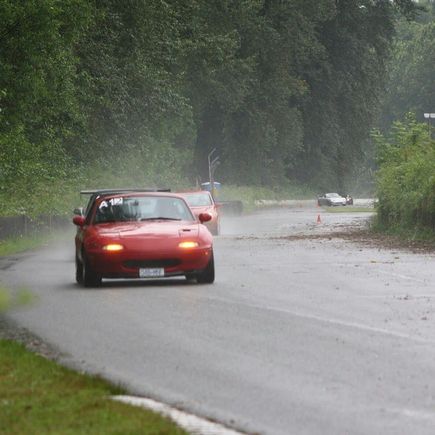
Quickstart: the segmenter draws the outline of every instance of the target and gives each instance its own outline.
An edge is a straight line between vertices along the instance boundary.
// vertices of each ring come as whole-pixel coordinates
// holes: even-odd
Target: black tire
[[[186,280],[190,282],[196,280],[196,275],[193,273],[189,273],[185,274],[185,276]]]
[[[213,252],[209,261],[209,262],[204,270],[197,274],[196,279],[197,277],[197,282],[203,284],[210,284],[214,282],[215,276],[214,259]]]
[[[82,256],[83,260],[82,266],[83,272],[83,285],[86,287],[98,287],[100,286],[102,281],[102,277],[95,272],[87,259],[85,255]]]
[[[83,266],[77,255],[77,253],[75,259],[76,272],[75,276],[76,278],[76,282],[81,285],[83,285]]]

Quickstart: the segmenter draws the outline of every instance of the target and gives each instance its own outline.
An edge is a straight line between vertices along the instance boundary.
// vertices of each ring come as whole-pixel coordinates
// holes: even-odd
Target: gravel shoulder
[[[4,315],[0,314],[0,340],[11,340],[22,344],[30,351],[49,359],[57,362],[61,360],[63,355],[60,351],[53,346],[47,343],[39,337],[27,329],[20,326],[15,322]]]

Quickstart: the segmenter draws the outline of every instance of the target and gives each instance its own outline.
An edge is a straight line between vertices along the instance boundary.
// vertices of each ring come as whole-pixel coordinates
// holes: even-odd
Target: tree
[[[423,120],[423,113],[435,111],[435,82],[433,78],[433,70],[435,63],[435,2],[426,2],[426,12],[421,14],[416,22],[409,22],[401,20],[398,27],[397,37],[393,49],[393,55],[389,64],[389,78],[387,84],[387,92],[382,106],[381,127],[386,132],[394,120],[403,119],[406,113],[415,112],[419,120]]]

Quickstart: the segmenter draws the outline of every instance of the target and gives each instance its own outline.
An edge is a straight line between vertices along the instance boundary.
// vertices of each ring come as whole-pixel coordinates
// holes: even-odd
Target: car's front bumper
[[[140,269],[164,269],[164,273],[163,277],[189,274],[194,273],[205,268],[209,262],[212,254],[212,248],[194,248],[196,249],[186,250],[179,249],[173,252],[148,253],[128,252],[92,252],[87,254],[87,259],[95,272],[103,278],[140,278],[139,273]]]

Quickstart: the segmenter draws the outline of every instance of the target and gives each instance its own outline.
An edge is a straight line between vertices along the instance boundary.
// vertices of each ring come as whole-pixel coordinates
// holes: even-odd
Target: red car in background
[[[218,235],[220,232],[220,224],[219,205],[215,203],[213,197],[209,191],[194,191],[190,192],[179,192],[180,196],[184,197],[190,208],[198,219],[201,214],[206,213],[211,215],[211,219],[207,222],[205,224],[213,235]]]
[[[104,278],[156,278],[178,276],[184,276],[188,279],[195,279],[200,283],[213,283],[215,277],[213,253],[213,238],[209,231],[202,223],[211,220],[211,215],[202,212],[197,220],[184,199],[178,195],[169,193],[132,191],[124,192],[105,192],[93,192],[84,216],[74,216],[73,223],[78,226],[75,239],[76,255],[76,281],[87,287],[99,286]]]

